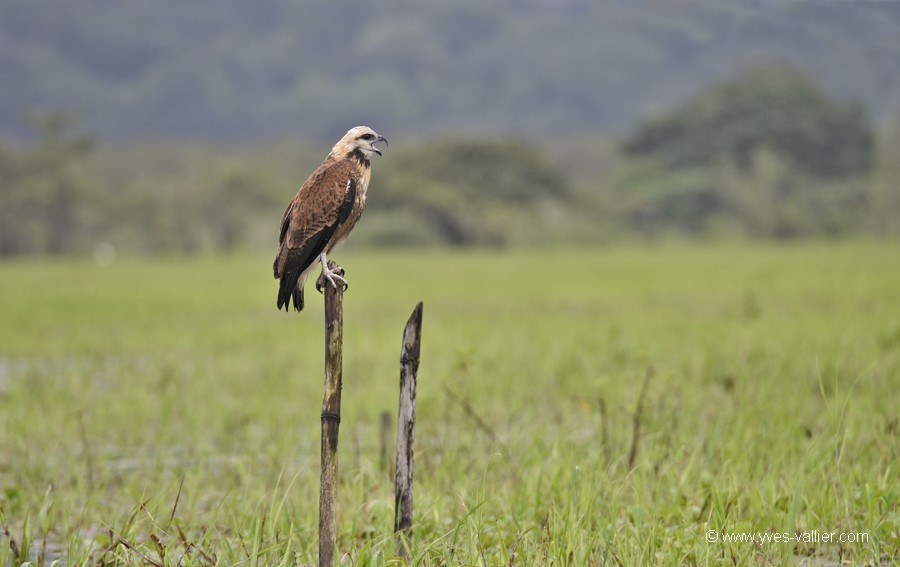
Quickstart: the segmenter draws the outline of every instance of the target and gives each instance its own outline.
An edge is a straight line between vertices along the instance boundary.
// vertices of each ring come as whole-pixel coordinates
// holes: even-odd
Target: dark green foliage
[[[80,237],[91,230],[91,220],[87,215],[88,202],[94,197],[80,166],[94,147],[93,138],[75,131],[75,117],[62,113],[33,116],[31,121],[40,135],[38,143],[28,151],[11,148],[0,148],[0,255],[46,252],[57,254],[77,251]]]
[[[111,244],[121,251],[193,253],[212,250],[229,251],[256,241],[258,227],[283,206],[279,188],[291,190],[292,182],[278,182],[264,169],[265,161],[246,162],[225,151],[182,145],[176,147],[152,146],[130,148],[96,147],[93,137],[80,133],[73,115],[54,113],[34,117],[37,140],[27,148],[0,146],[0,256],[32,254],[83,254]]]
[[[856,234],[897,235],[900,195],[897,189],[900,129],[879,136],[873,172],[839,179],[811,176],[775,150],[757,147],[746,166],[723,158],[710,165],[671,167],[659,160],[623,159],[610,140],[575,138],[539,144],[524,138],[448,138],[412,141],[395,138],[383,157],[376,158],[364,218],[351,239],[352,246],[512,246],[585,245],[633,234],[654,237],[671,232],[699,237],[740,234],[768,238]],[[38,121],[37,141],[27,146],[0,145],[0,256],[40,254],[96,254],[101,261],[112,253],[184,254],[251,249],[269,256],[276,248],[278,223],[284,207],[327,152],[328,145],[281,142],[235,149],[183,143],[97,146],[65,116],[50,116]]]
[[[883,174],[884,164],[873,174],[877,153],[875,136],[859,106],[842,104],[829,99],[809,77],[788,65],[753,66],[729,81],[708,87],[682,106],[642,125],[621,144],[631,163],[615,186],[621,214],[644,233],[655,234],[672,230],[691,233],[736,232],[761,237],[788,238],[801,236],[849,234],[873,223],[871,219],[885,216],[872,206],[873,197],[888,203],[894,201],[877,181]],[[896,204],[887,208],[896,211]]]
[[[396,227],[383,232],[386,227],[369,231],[373,240],[409,244],[434,239],[456,245],[501,244],[522,236],[519,232],[525,227],[537,233],[545,228],[541,220],[541,207],[549,203],[562,203],[569,197],[565,174],[547,158],[540,147],[514,139],[473,140],[469,139],[442,139],[392,152],[389,158],[379,165],[367,216],[385,212],[394,214],[405,212],[409,218],[424,219],[432,236],[422,233],[422,227],[414,223],[409,224],[405,236],[398,233]]]
[[[518,204],[528,204],[544,198],[565,198],[566,189],[562,174],[544,156],[540,147],[517,139],[476,140],[459,138],[432,141],[405,152],[388,161],[386,167],[389,174],[399,171],[438,183],[453,186],[459,196],[477,207],[500,200]]]
[[[783,66],[763,66],[750,69],[732,80],[707,89],[685,104],[642,126],[625,141],[624,150],[631,155],[655,157],[671,167],[708,166],[724,159],[733,162],[743,171],[751,171],[754,154],[761,149],[770,150],[802,171],[820,177],[838,177],[867,172],[873,164],[874,139],[861,108],[854,105],[843,105],[829,100],[817,85],[795,69]]]

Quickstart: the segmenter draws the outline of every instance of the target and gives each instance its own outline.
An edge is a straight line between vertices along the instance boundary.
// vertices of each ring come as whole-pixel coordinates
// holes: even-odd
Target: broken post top
[[[420,342],[422,321],[423,303],[420,301],[414,309],[408,320],[404,329],[403,339],[401,349],[401,356],[400,361],[402,364],[411,363],[417,367],[419,362],[420,352]]]

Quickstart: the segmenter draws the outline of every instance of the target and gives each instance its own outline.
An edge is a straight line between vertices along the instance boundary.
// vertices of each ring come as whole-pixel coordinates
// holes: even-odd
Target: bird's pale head
[[[333,148],[330,155],[338,158],[342,158],[356,156],[364,160],[368,161],[374,153],[382,156],[382,152],[374,144],[381,142],[387,143],[387,139],[376,132],[372,129],[366,126],[358,126],[349,130]]]

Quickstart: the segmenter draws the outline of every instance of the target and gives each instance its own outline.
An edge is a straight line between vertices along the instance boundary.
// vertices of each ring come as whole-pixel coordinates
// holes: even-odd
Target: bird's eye
[[[364,140],[370,140],[374,137],[372,134],[368,133],[365,134],[360,137]]]

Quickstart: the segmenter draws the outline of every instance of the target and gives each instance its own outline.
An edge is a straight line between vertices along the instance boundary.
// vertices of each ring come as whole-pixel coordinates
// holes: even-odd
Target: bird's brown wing
[[[280,278],[278,298],[278,307],[288,309],[290,300],[293,294],[295,309],[299,311],[303,308],[302,290],[297,285],[301,276],[317,259],[324,250],[340,224],[347,219],[353,208],[356,198],[357,183],[352,173],[352,169],[342,162],[325,162],[306,182],[285,210],[280,227],[280,246],[273,265],[275,278]]]

